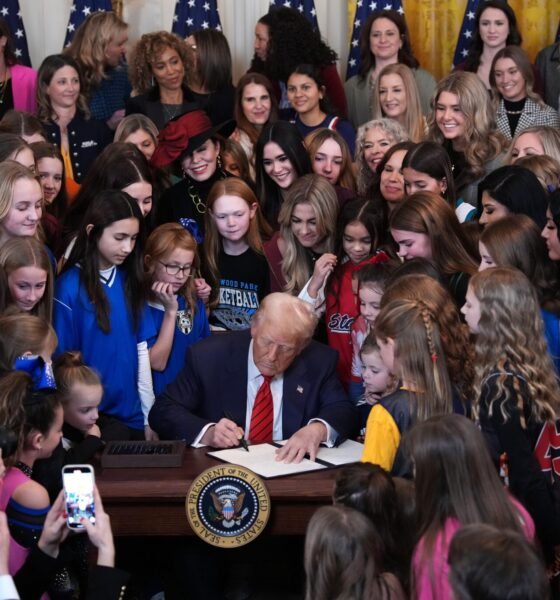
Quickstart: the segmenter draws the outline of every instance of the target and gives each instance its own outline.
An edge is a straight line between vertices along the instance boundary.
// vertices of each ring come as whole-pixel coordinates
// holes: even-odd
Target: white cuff
[[[330,448],[334,447],[338,438],[338,434],[327,422],[322,419],[318,418],[314,418],[309,421],[308,425],[314,422],[319,422],[325,425],[327,432],[327,438],[325,442],[321,442]]]
[[[205,425],[193,442],[191,445],[195,448],[199,448],[204,447],[207,445],[200,442],[200,441],[210,427],[215,425],[215,423],[210,423],[206,425]]]

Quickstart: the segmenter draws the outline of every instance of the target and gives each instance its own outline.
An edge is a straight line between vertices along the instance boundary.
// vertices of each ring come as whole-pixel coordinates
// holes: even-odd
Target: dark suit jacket
[[[162,104],[160,100],[158,89],[154,87],[147,93],[132,97],[127,100],[125,109],[126,115],[139,113],[145,115],[155,123],[159,130],[163,129],[169,119],[169,115],[166,115]],[[194,101],[185,93],[183,105],[175,116],[200,108],[198,103]]]
[[[149,415],[150,426],[164,439],[183,439],[189,444],[193,442],[204,426],[211,422],[217,422],[228,412],[235,421],[243,426],[246,420],[247,364],[249,346],[251,338],[249,330],[212,336],[190,347],[187,352],[185,365],[178,377],[157,399]],[[353,436],[357,427],[357,416],[354,405],[347,398],[336,373],[337,353],[328,347],[313,341],[296,358],[284,374],[282,407],[283,421],[283,437],[288,438],[314,418],[321,418],[337,431],[342,438]]]

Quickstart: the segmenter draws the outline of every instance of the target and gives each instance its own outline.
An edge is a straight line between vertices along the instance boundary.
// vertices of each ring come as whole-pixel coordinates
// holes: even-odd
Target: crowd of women
[[[206,28],[184,39],[165,31],[143,34],[124,61],[128,26],[111,11],[89,15],[64,53],[46,57],[37,72],[17,64],[10,31],[0,18],[0,384],[0,424],[16,433],[18,443],[0,490],[0,509],[6,511],[11,537],[10,574],[26,566],[51,503],[59,496],[61,465],[88,462],[111,439],[158,439],[147,420],[155,398],[180,373],[188,346],[216,332],[247,329],[263,297],[275,290],[301,297],[322,317],[315,337],[338,351],[338,374],[357,413],[356,438],[364,441],[363,462],[340,472],[331,506],[318,511],[309,525],[305,559],[308,598],[545,598],[554,590],[560,562],[559,444],[560,388],[560,187],[559,46],[542,50],[534,66],[523,49],[514,11],[504,0],[487,0],[477,11],[470,50],[465,62],[438,82],[415,58],[404,18],[392,9],[373,12],[361,29],[361,72],[342,85],[336,66],[337,56],[296,9],[273,8],[256,23],[253,62],[234,87],[230,49],[223,33]],[[73,542],[73,561],[62,567],[48,588],[52,598],[81,577],[85,547]]]

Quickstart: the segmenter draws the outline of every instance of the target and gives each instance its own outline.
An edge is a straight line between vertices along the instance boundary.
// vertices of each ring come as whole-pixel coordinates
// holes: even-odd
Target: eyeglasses
[[[183,266],[166,264],[161,261],[157,261],[164,267],[167,274],[171,276],[175,276],[180,273],[186,277],[190,276],[192,265]]]

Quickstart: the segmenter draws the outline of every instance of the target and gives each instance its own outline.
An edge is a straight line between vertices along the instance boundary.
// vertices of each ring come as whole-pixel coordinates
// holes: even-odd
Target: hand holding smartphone
[[[90,465],[65,465],[62,470],[62,475],[66,509],[67,515],[67,526],[72,529],[85,529],[81,522],[82,518],[88,519],[93,525],[95,522],[95,513],[94,490],[95,481],[93,467]]]

